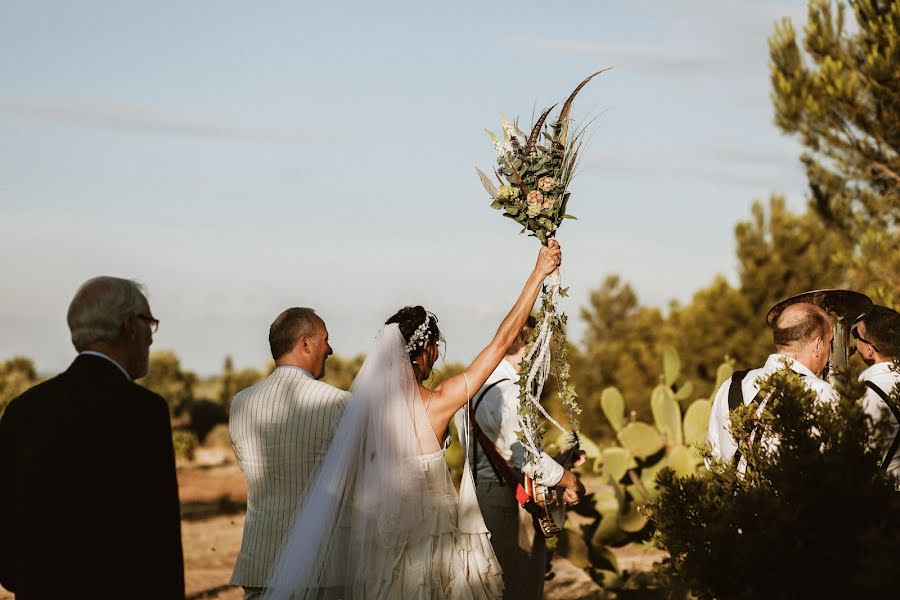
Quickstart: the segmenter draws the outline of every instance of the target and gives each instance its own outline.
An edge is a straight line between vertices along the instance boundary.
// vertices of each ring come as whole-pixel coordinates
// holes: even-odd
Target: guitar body
[[[523,485],[524,489],[532,499],[534,505],[530,511],[533,517],[536,529],[546,538],[551,538],[561,532],[565,524],[566,512],[566,504],[563,496],[564,492],[563,487],[548,487],[535,482],[525,474]],[[570,468],[581,452],[578,440],[577,432],[573,432],[571,445],[560,462],[565,469]]]
[[[563,496],[563,489],[555,487],[549,487],[535,483],[530,477],[525,476],[523,484],[527,493],[531,496],[536,506],[532,513],[536,529],[546,538],[551,538],[558,534],[564,526],[566,514],[566,506]]]

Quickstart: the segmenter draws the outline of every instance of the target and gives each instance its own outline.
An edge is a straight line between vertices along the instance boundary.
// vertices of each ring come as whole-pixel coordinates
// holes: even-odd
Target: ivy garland
[[[494,171],[499,187],[481,169],[475,169],[492,200],[491,206],[523,227],[521,232],[536,237],[544,246],[554,237],[563,220],[576,218],[566,212],[570,195],[567,189],[578,166],[585,129],[581,128],[569,138],[570,111],[575,97],[589,81],[607,69],[593,73],[579,84],[566,100],[552,124],[547,124],[548,118],[555,105],[543,111],[527,137],[516,124],[502,117],[502,136],[488,132],[497,155],[497,166]],[[577,432],[579,409],[575,388],[570,382],[570,369],[565,331],[566,315],[557,311],[557,299],[567,295],[567,288],[560,288],[557,273],[548,278],[543,287],[536,325],[521,365],[519,407],[524,429],[519,434],[526,451],[526,460],[534,459],[545,430],[542,417],[550,418],[538,401],[548,371],[553,373],[559,397],[572,430]]]

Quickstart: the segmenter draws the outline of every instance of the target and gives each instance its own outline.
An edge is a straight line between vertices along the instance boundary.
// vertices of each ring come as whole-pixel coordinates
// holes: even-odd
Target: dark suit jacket
[[[184,599],[184,583],[178,494],[168,410],[163,398],[130,381],[114,364],[100,357],[81,354],[64,373],[36,386],[10,402],[0,422],[0,582],[20,600],[36,600],[79,597],[128,599]]]

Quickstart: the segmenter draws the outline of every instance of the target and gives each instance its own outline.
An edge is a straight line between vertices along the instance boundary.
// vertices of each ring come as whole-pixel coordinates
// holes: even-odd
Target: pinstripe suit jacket
[[[229,426],[234,451],[248,485],[247,511],[241,547],[230,583],[247,587],[264,587],[305,489],[318,464],[324,457],[350,394],[314,379],[303,369],[281,365],[266,379],[238,393],[232,403]]]

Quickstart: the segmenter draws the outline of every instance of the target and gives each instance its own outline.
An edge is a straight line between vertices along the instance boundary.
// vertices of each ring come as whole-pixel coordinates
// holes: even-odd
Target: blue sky
[[[561,228],[572,337],[583,334],[576,313],[606,274],[619,273],[636,287],[644,303],[665,306],[670,298],[685,300],[719,273],[735,277],[733,225],[748,215],[751,202],[779,192],[798,210],[806,202],[798,145],[775,130],[769,98],[767,37],[783,15],[804,23],[805,2],[640,1],[626,2],[513,3],[333,2],[0,2],[0,253],[0,358],[22,353],[35,359],[42,373],[64,369],[73,356],[64,319],[67,305],[78,284],[97,273],[133,277],[147,284],[154,313],[163,321],[154,348],[174,348],[187,368],[212,374],[230,353],[238,365],[261,366],[267,359],[267,326],[287,306],[313,306],[326,319],[336,351],[344,356],[366,351],[383,320],[404,304],[422,304],[437,313],[448,341],[447,360],[468,360],[489,340],[532,267],[538,244],[490,208],[473,167],[490,168],[494,159],[485,128],[498,130],[500,110],[528,125],[534,112],[563,98],[585,75],[601,67],[615,67],[585,88],[574,105],[576,119],[594,118],[589,150],[571,189],[570,212],[580,217]]]

